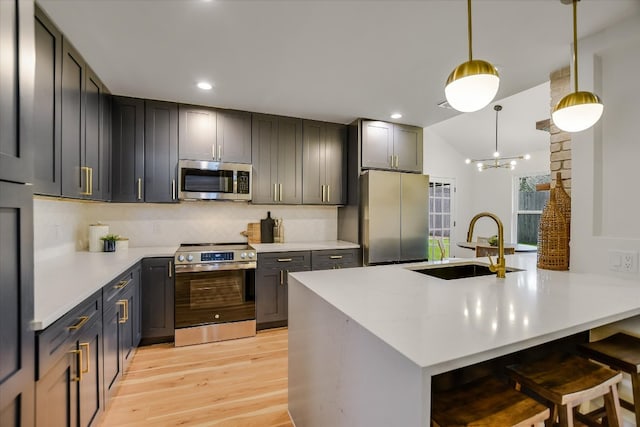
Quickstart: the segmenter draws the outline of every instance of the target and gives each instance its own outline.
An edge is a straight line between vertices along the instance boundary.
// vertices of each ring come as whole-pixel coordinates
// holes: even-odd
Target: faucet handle
[[[491,272],[495,272],[497,271],[497,267],[494,263],[490,255],[487,255],[487,256],[489,260],[490,264],[489,268]]]

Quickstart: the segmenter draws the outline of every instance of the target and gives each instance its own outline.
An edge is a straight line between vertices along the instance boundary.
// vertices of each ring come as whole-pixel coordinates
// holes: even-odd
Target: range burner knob
[[[182,255],[179,255],[178,257],[178,261],[183,262],[185,259],[186,258]]]
[[[192,262],[194,258],[193,255],[189,254],[188,256],[187,254],[187,260],[188,262]]]
[[[247,253],[246,252],[242,252],[240,256],[243,260],[244,259],[247,257]]]
[[[248,254],[249,258],[253,258],[254,257],[254,253],[253,252],[249,252]]]

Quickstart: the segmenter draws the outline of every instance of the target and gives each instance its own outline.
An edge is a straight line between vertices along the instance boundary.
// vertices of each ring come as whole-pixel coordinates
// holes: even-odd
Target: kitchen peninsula
[[[426,264],[396,265],[290,274],[289,287],[289,412],[297,427],[336,426],[430,426],[431,380],[433,376],[582,332],[640,314],[640,286],[637,282],[596,275],[536,269],[536,254],[507,255],[507,266],[523,270],[507,273],[506,279],[497,279],[495,275],[446,281],[410,271]]]

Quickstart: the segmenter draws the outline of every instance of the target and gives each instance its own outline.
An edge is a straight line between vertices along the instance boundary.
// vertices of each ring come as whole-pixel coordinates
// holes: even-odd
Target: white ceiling
[[[398,122],[426,126],[451,118],[458,113],[435,106],[444,98],[444,83],[452,68],[467,59],[466,2],[462,0],[158,0],[36,0],[68,37],[113,93],[133,96],[231,108],[346,123],[357,117],[388,120],[391,112],[399,111],[405,116]],[[571,8],[556,0],[475,0],[473,4],[474,57],[487,60],[498,66],[501,74],[501,85],[496,99],[502,99],[546,82],[550,72],[570,62]],[[578,37],[590,35],[640,11],[640,0],[582,0],[578,5]],[[472,116],[473,125],[443,124],[439,131],[458,129],[453,142],[463,155],[474,156],[474,152],[464,149],[464,144],[477,146],[481,134],[493,142],[493,109],[488,107]],[[505,143],[517,138],[519,129],[513,135],[506,132],[511,113],[506,103],[501,115]],[[194,86],[201,78],[214,84],[212,92],[202,92]],[[537,110],[525,122],[528,126],[543,118]],[[486,151],[493,152],[491,141]]]

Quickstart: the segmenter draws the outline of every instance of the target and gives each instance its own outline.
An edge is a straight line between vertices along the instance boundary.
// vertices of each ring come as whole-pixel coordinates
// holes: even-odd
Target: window
[[[454,179],[438,178],[431,177],[429,185],[429,233],[428,256],[428,260],[438,260],[442,257],[446,258],[450,257],[450,237],[452,233],[452,227],[455,226],[453,219],[453,196],[455,192]],[[442,251],[440,248],[439,241],[442,246]]]
[[[537,245],[538,237],[538,227],[542,211],[549,198],[549,191],[536,191],[536,185],[550,182],[550,174],[535,174],[537,175],[518,176],[514,178],[514,219],[513,223],[515,228],[513,236],[516,236],[516,242],[522,244]]]

